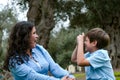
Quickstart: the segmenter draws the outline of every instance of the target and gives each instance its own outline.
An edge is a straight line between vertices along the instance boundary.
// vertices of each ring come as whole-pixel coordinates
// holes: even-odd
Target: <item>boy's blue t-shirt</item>
[[[109,55],[108,57],[108,52],[105,50],[101,49],[99,50],[98,50],[92,53],[88,52],[85,54],[86,59],[89,61],[91,66],[87,66],[85,67],[86,77],[87,80],[115,80],[114,74],[110,60]]]

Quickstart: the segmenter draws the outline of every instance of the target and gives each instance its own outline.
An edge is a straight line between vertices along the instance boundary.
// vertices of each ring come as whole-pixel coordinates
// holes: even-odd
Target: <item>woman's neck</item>
[[[28,49],[26,53],[31,57],[32,57],[32,55],[30,49]]]

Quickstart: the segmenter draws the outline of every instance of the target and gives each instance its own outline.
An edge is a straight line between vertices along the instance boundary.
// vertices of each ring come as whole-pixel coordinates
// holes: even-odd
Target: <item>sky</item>
[[[3,5],[8,4],[6,3],[10,0],[2,0],[1,2],[0,0],[0,4],[5,4]]]

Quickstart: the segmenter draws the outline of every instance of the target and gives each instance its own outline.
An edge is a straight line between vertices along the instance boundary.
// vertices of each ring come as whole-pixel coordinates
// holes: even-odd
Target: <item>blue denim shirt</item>
[[[14,67],[10,68],[10,72],[11,72],[15,80],[60,80],[63,76],[67,75],[71,77],[75,77],[74,76],[69,74],[69,72],[60,67],[57,63],[55,63],[53,59],[51,57],[47,51],[48,50],[46,50],[41,46],[37,44],[35,48],[33,50],[32,48],[32,53],[33,59],[29,58],[29,61],[27,62],[25,62],[19,65],[16,64],[16,67]],[[49,76],[48,73],[49,70],[51,74],[52,73],[53,76]]]

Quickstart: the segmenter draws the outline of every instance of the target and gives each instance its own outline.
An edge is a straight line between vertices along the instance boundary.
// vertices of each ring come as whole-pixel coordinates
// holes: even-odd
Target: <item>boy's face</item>
[[[96,43],[97,45],[96,41],[94,41],[90,43],[90,41],[88,37],[86,35],[85,39],[85,43],[84,41],[85,45],[85,51],[88,52],[93,52],[96,48]]]

